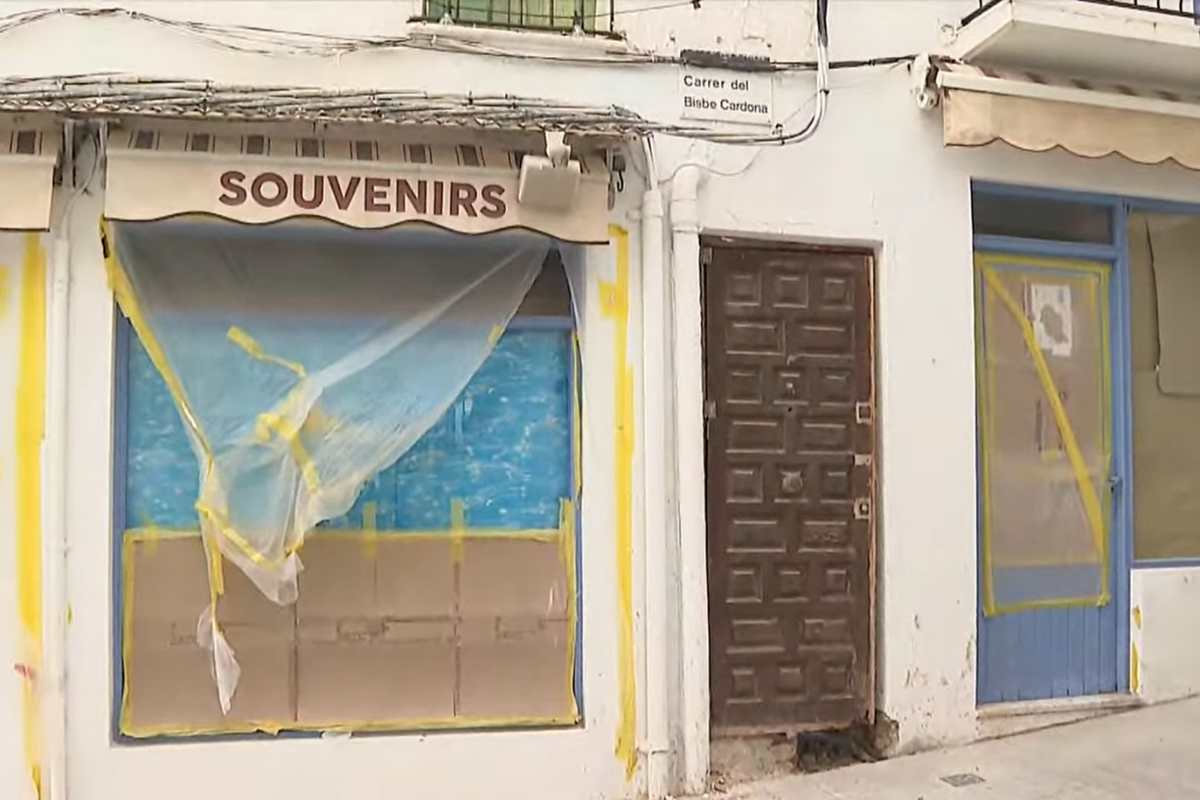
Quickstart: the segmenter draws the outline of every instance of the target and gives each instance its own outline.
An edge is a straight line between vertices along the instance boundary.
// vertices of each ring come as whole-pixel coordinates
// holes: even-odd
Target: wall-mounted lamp
[[[567,211],[572,207],[580,184],[582,169],[579,161],[571,158],[571,147],[564,142],[564,134],[560,132],[545,132],[546,156],[526,155],[521,163],[518,191],[518,201],[523,205],[548,210]]]

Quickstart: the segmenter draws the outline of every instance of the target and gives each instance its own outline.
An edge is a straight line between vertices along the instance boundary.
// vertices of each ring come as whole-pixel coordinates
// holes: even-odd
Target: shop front
[[[974,252],[979,506],[979,586],[977,699],[982,732],[1012,731],[1011,717],[1050,719],[1194,694],[1197,648],[1185,641],[1200,543],[1194,521],[1196,378],[1192,325],[1200,299],[1194,255],[1200,223],[1195,186],[1196,99],[1186,95],[948,63],[937,74],[944,93],[943,140],[948,145],[979,148],[970,160],[988,167],[973,174],[971,209]]]
[[[541,134],[361,128],[323,131],[163,123],[108,126],[104,197],[88,196],[71,219],[72,253],[71,387],[111,401],[71,404],[71,471],[79,481],[68,527],[74,565],[111,563],[111,570],[73,568],[71,661],[105,652],[108,666],[68,682],[70,777],[106,797],[208,797],[236,780],[241,795],[392,796],[400,782],[453,796],[492,789],[520,774],[544,778],[537,795],[570,796],[580,765],[594,774],[588,789],[620,794],[634,775],[633,500],[634,354],[630,238],[621,196],[610,189],[608,161],[627,144],[619,139],[568,138],[569,158],[521,166],[558,142]]]

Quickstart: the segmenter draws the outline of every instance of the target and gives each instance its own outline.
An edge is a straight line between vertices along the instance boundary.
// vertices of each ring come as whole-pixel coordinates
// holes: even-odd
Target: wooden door
[[[741,733],[830,728],[872,718],[874,709],[874,468],[875,464],[872,257],[869,253],[712,241],[702,247],[705,287],[708,554],[711,699],[714,732]]]

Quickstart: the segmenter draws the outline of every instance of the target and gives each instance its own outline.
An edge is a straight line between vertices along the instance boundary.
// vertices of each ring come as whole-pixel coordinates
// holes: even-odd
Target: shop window
[[[1200,359],[1196,355],[1200,300],[1200,274],[1194,253],[1200,251],[1200,217],[1131,213],[1128,220],[1131,326],[1133,453],[1134,549],[1136,559],[1200,558]]]
[[[116,492],[119,579],[116,589],[118,734],[138,738],[280,730],[388,730],[571,725],[579,720],[578,553],[575,513],[576,349],[567,281],[559,255],[552,249],[535,281],[490,354],[448,410],[395,462],[368,478],[350,511],[320,524],[301,550],[300,600],[290,606],[273,604],[237,569],[227,567],[218,612],[225,635],[236,652],[241,674],[229,713],[223,715],[212,680],[212,656],[197,643],[197,618],[210,596],[196,506],[199,469],[171,393],[136,332],[118,314]],[[304,324],[301,335],[312,336],[350,311],[323,310],[320,323]],[[195,310],[213,302],[211,295],[178,299]]]
[[[457,23],[503,27],[571,31],[578,27],[589,32],[597,31],[597,0],[425,0],[424,17],[432,21],[450,20]]]
[[[1113,239],[1113,221],[1111,207],[1032,196],[1019,196],[972,192],[972,221],[975,234],[1004,236],[1031,239],[1096,244],[1109,244]]]

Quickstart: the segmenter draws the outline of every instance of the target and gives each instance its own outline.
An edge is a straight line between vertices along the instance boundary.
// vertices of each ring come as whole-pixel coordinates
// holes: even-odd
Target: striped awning
[[[1005,71],[954,63],[938,64],[937,84],[942,91],[944,144],[954,146],[981,146],[1000,141],[1026,151],[1045,151],[1060,148],[1083,157],[1096,158],[1116,154],[1145,165],[1172,161],[1200,171],[1200,96],[1078,79],[1059,78],[1036,73]]]
[[[575,148],[571,157],[579,163],[580,178],[574,202],[563,208],[524,205],[517,196],[522,158],[544,148],[544,140],[534,135],[424,141],[393,136],[393,130],[362,134],[360,138],[276,135],[267,126],[253,132],[200,122],[188,125],[113,128],[109,133],[106,215],[116,220],[151,221],[192,214],[206,214],[248,224],[262,224],[303,217],[324,219],[355,228],[373,229],[420,222],[468,235],[523,228],[566,241],[588,243],[607,241],[608,176],[602,154]]]
[[[0,187],[4,188],[0,196],[0,230],[46,230],[49,226],[54,173],[60,144],[59,126],[40,126],[13,119],[0,124]]]

